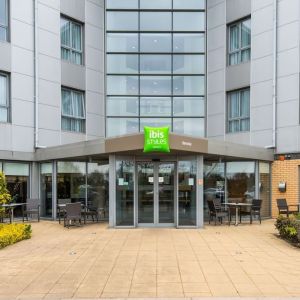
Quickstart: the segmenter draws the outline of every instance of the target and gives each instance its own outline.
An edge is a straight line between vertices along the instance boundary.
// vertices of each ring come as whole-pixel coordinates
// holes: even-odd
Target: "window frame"
[[[5,9],[6,19],[6,24],[0,23],[0,27],[5,29],[6,33],[6,36],[4,40],[0,40],[2,42],[9,42],[9,32],[10,34],[9,29],[10,25],[9,16],[9,10],[10,12],[9,6],[9,2],[8,0],[4,0],[6,5],[6,11]]]
[[[70,59],[63,59],[61,54],[61,60],[77,65],[84,65],[84,44],[83,40],[84,38],[83,34],[84,30],[83,31],[84,25],[84,24],[69,17],[64,15],[60,15],[60,20],[64,20],[70,22],[70,29],[69,34],[70,46],[62,44],[61,37],[62,35],[60,26],[60,40],[61,50],[63,49],[69,51],[70,53]],[[72,47],[72,28],[73,24],[81,26],[80,27],[81,45],[81,49],[80,51]],[[78,64],[72,59],[73,57],[73,53],[82,55],[81,56],[81,62],[82,63]]]
[[[0,123],[11,123],[11,103],[10,94],[11,96],[10,89],[10,74],[0,71],[0,76],[5,77],[6,79],[6,90],[7,94],[6,101],[6,106],[4,106],[0,104],[0,108],[8,109],[7,110],[7,121],[0,121]]]
[[[228,62],[228,66],[239,65],[237,64],[246,63],[250,61],[251,61],[251,39],[252,27],[250,27],[250,43],[248,46],[242,47],[242,24],[247,21],[250,21],[250,25],[252,25],[251,20],[251,16],[248,16],[235,22],[231,23],[227,25],[228,31],[228,48],[227,46],[228,52],[227,58]],[[239,46],[238,49],[234,50],[231,51],[230,47],[231,43],[231,28],[235,26],[238,26],[239,32],[238,41]],[[248,61],[242,61],[242,52],[246,50],[250,50],[250,57]],[[234,54],[238,54],[238,62],[234,64],[230,64],[230,56]]]
[[[244,88],[227,92],[226,101],[227,99],[226,108],[227,109],[226,116],[226,133],[229,134],[233,134],[245,132],[249,132],[250,130],[250,102],[251,96],[250,91],[250,87],[245,87],[247,88]],[[241,113],[241,93],[246,91],[249,91],[249,104],[248,102],[249,107],[248,112],[248,116],[246,117],[242,116]],[[231,95],[235,93],[239,94],[238,95],[238,107],[239,117],[229,118],[229,113],[231,109]],[[230,131],[230,122],[235,122],[233,121],[238,121],[239,123],[239,130],[237,131]],[[241,127],[241,121],[243,121],[244,120],[249,120],[249,128],[246,130],[242,130]]]
[[[83,124],[83,131],[68,130],[63,128],[62,127],[62,121],[61,124],[61,130],[64,131],[68,132],[81,133],[85,134],[86,132],[86,106],[85,95],[84,91],[74,89],[62,86],[61,89],[61,120],[64,118],[70,120],[80,121],[84,121]],[[64,114],[63,111],[63,107],[62,103],[63,99],[62,94],[63,91],[68,92],[69,92],[71,97],[72,111],[73,114],[72,115]],[[82,103],[81,103],[84,115],[84,117],[74,116],[74,93],[75,93],[81,94]]]

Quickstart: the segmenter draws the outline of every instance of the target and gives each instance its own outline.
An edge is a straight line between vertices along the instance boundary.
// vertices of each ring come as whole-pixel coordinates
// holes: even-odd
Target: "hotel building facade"
[[[203,227],[207,214],[207,199],[220,198],[223,203],[232,198],[247,203],[257,198],[262,199],[262,216],[268,218],[277,215],[276,198],[286,198],[291,205],[299,202],[300,130],[299,126],[300,4],[297,0],[108,0],[0,0],[0,168],[6,175],[8,186],[15,202],[26,202],[27,198],[40,198],[42,218],[56,219],[58,202],[82,202],[89,208],[97,209],[100,218],[108,220],[111,227],[165,226],[184,227]],[[169,153],[143,152],[145,126],[170,128]],[[280,192],[277,186],[285,182],[286,190]]]

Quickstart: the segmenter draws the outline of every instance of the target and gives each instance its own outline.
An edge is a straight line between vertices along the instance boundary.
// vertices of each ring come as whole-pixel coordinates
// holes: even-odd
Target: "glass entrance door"
[[[175,163],[163,162],[140,162],[137,164],[138,200],[138,223],[141,224],[157,225],[162,224],[174,224],[175,190],[175,181],[174,177],[175,171]]]

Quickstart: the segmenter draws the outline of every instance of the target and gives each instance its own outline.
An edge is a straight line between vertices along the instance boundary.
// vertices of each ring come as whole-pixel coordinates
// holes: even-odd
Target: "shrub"
[[[300,214],[296,215],[292,215],[288,217],[282,216],[284,215],[279,215],[276,221],[275,226],[279,232],[279,235],[283,238],[288,240],[294,243],[300,243],[300,237],[299,239],[300,233]]]
[[[10,195],[6,185],[6,181],[4,173],[0,172],[0,205],[2,204],[6,204],[10,202],[11,200],[11,195]],[[0,220],[4,217],[5,211],[5,209],[4,208],[0,208]]]
[[[22,240],[31,238],[31,232],[32,234],[31,225],[29,224],[0,224],[0,249],[1,249],[9,245],[13,244]]]

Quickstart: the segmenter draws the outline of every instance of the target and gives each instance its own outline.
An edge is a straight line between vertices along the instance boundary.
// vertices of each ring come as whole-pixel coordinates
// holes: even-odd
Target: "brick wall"
[[[281,198],[285,198],[289,204],[295,204],[299,203],[299,173],[300,159],[296,159],[292,160],[283,160],[285,161],[276,160],[272,165],[272,217],[277,217],[278,213],[276,199]],[[283,193],[278,190],[278,186],[281,181],[286,182],[287,191]]]

